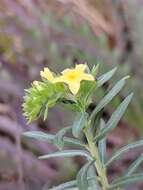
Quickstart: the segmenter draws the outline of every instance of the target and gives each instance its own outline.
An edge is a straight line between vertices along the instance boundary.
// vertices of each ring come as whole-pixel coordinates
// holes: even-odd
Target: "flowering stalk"
[[[98,65],[93,67],[91,71],[86,64],[79,64],[74,67],[76,68],[66,69],[59,74],[55,74],[46,68],[40,73],[42,80],[40,81],[34,81],[31,88],[27,90],[24,98],[24,102],[23,106],[24,114],[29,121],[31,122],[39,117],[43,116],[44,120],[47,118],[49,109],[57,104],[62,104],[69,108],[75,112],[75,119],[71,127],[65,127],[59,130],[56,135],[36,131],[23,133],[25,136],[53,143],[59,150],[58,152],[38,157],[41,159],[46,159],[56,157],[65,157],[82,156],[86,157],[87,161],[83,167],[78,172],[75,180],[60,185],[56,188],[52,188],[51,190],[69,190],[73,188],[76,190],[117,190],[131,183],[143,180],[143,174],[134,174],[134,172],[142,161],[143,157],[142,155],[130,166],[126,174],[119,178],[115,179],[110,183],[108,181],[107,167],[113,162],[129,150],[138,147],[143,146],[143,140],[132,143],[120,149],[107,160],[106,149],[106,136],[116,127],[127,108],[132,98],[133,93],[130,94],[124,99],[113,113],[107,122],[104,121],[102,117],[102,111],[123,88],[128,77],[124,77],[116,83],[114,87],[110,89],[100,101],[91,113],[89,113],[88,109],[93,101],[94,94],[115,74],[116,68],[113,69],[97,78]],[[71,145],[76,149],[64,150],[64,147]],[[66,133],[72,130],[72,137],[67,137]]]

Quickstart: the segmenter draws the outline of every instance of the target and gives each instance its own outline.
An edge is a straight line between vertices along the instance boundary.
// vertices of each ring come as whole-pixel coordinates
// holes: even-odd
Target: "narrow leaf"
[[[80,113],[76,116],[72,129],[72,133],[74,137],[78,138],[80,135],[82,130],[85,126],[87,119],[87,114],[85,111],[84,113]]]
[[[37,140],[39,140],[47,142],[53,143],[53,141],[55,137],[55,135],[49,134],[43,133],[45,132],[35,131],[29,131],[31,132],[27,132],[23,133],[23,136],[36,139]],[[86,146],[78,140],[73,138],[65,137],[64,136],[63,140],[66,145],[73,145],[71,146],[75,145],[73,146],[78,147],[84,148]]]
[[[124,100],[118,107],[111,116],[111,117],[107,123],[105,128],[102,130],[100,132],[95,138],[94,140],[97,141],[101,139],[108,133],[115,128],[123,115],[127,108],[127,107],[129,104],[132,98],[133,94],[132,92],[131,94],[127,96]]]
[[[105,107],[114,97],[118,94],[125,84],[125,80],[128,78],[126,77],[117,82],[115,86],[111,89],[107,95],[106,94],[102,100],[101,100],[92,113],[91,118],[91,119],[95,117],[95,115]]]
[[[44,121],[47,119],[48,115],[48,104],[47,102],[44,113],[44,119],[43,117]]]
[[[90,160],[93,160],[89,153],[87,151],[79,150],[62,150],[64,151],[55,152],[51,154],[40,156],[39,159],[45,159],[57,157],[70,157],[79,156],[83,156]]]
[[[126,176],[130,176],[138,167],[143,161],[143,154],[141,154],[131,165],[128,169],[125,175]]]
[[[120,156],[130,150],[138,147],[143,146],[143,140],[138,140],[140,141],[137,141],[125,146],[117,151],[117,152],[112,155],[110,159],[106,162],[106,166],[107,166],[117,159],[118,158],[120,158]]]
[[[72,129],[70,128],[72,127],[67,127],[63,128],[56,134],[54,139],[54,143],[60,150],[63,149],[64,145],[64,136],[66,133],[67,132]]]
[[[95,78],[97,74],[99,69],[99,64],[95,65],[97,66],[94,65],[91,71],[91,73]]]
[[[105,160],[106,150],[106,138],[105,137],[99,141],[98,146],[101,160],[104,165]],[[100,124],[100,129],[104,129],[105,127],[105,123],[103,119],[101,119]]]
[[[88,183],[87,174],[88,170],[90,167],[95,161],[96,160],[92,160],[90,161],[83,166],[80,170],[77,175],[77,179],[76,177],[77,181],[77,185],[79,189],[80,190],[87,190],[88,188]]]
[[[122,177],[113,182],[109,188],[107,189],[110,190],[115,190],[113,189],[118,188],[126,185],[129,184],[141,181],[143,181],[143,174],[133,174],[135,175],[131,175],[126,177]]]
[[[70,181],[59,185],[59,186],[48,189],[46,190],[67,190],[69,188],[75,187],[77,183],[76,180],[72,180],[74,181]]]
[[[88,179],[90,179],[89,182],[89,187],[90,185],[89,189],[91,190],[92,189],[100,190],[99,185],[96,179],[97,179],[96,172],[94,166],[92,165],[89,169],[87,173]],[[92,176],[95,176],[93,180]]]
[[[55,135],[45,133],[40,131],[27,131],[29,132],[25,132],[24,131],[23,136],[36,139],[39,140],[50,142],[53,140],[54,136]]]
[[[115,68],[104,74],[99,77],[97,81],[97,86],[99,87],[103,85],[103,84],[109,80],[110,80],[110,79],[115,73],[117,69],[116,66]]]

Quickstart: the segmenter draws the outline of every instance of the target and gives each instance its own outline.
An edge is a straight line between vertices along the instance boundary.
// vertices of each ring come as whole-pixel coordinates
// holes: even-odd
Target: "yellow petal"
[[[74,69],[66,69],[61,72],[63,75],[64,75],[72,71]]]
[[[68,85],[70,90],[74,95],[77,94],[78,90],[79,92],[80,87],[80,83],[78,82],[74,82],[76,83],[69,83]]]
[[[85,73],[85,68],[86,70],[87,66],[86,64],[80,64],[76,65],[74,69],[66,69],[62,72],[62,76],[61,76],[54,80],[56,82],[62,82],[66,83],[69,87],[70,91],[74,94],[78,94],[77,93],[80,88],[80,83],[83,79],[84,80],[94,81],[94,77],[90,74]]]
[[[80,64],[76,65],[75,69],[83,72],[84,71],[86,71],[84,70],[88,67],[87,66],[86,64]]]
[[[40,72],[41,77],[45,78],[50,81],[52,81],[54,78],[52,73],[47,67],[43,69],[45,70]]]
[[[82,80],[94,81],[95,80],[93,76],[90,74],[86,74],[85,72],[82,76]]]

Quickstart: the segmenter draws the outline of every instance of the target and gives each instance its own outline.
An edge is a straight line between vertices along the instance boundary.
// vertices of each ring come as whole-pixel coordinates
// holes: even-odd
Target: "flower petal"
[[[68,85],[70,90],[74,95],[77,94],[78,90],[79,92],[80,86],[80,82],[77,82],[73,83],[69,83]]]
[[[68,73],[72,71],[74,69],[66,69],[61,72],[63,75]]]
[[[76,65],[75,69],[83,72],[84,71],[86,71],[84,70],[88,67],[87,66],[86,64],[80,64]]]
[[[95,80],[93,76],[90,74],[86,74],[85,72],[82,76],[82,80],[94,81]]]
[[[86,70],[87,66],[86,64],[79,64],[77,65],[76,65],[74,69],[64,69],[66,70],[62,71],[62,75],[54,80],[54,82],[62,82],[66,83],[69,87],[70,91],[74,94],[78,94],[77,93],[80,88],[80,82],[83,80],[94,81],[94,77],[90,74],[85,73],[85,68]]]
[[[50,81],[52,81],[54,78],[52,73],[49,69],[48,67],[47,67],[43,69],[45,70],[40,72],[41,77],[45,78]]]

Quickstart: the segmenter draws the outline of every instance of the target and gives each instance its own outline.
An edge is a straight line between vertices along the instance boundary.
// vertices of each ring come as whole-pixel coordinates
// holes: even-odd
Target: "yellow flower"
[[[53,82],[54,77],[52,72],[50,71],[48,67],[45,67],[43,72],[42,70],[40,73],[41,77],[45,78],[46,79],[51,82]]]
[[[80,65],[75,65],[77,66],[73,69],[66,69],[62,72],[62,76],[55,78],[54,82],[62,82],[66,83],[69,87],[70,91],[75,95],[79,91],[80,87],[80,82],[83,80],[94,81],[94,77],[90,74],[85,73],[85,69],[87,68],[86,64],[78,64]]]

